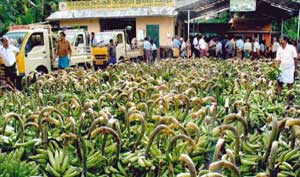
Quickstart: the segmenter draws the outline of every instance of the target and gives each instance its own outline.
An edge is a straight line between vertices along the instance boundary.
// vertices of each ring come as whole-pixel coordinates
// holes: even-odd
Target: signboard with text
[[[256,0],[230,0],[230,11],[235,12],[247,12],[256,11]]]

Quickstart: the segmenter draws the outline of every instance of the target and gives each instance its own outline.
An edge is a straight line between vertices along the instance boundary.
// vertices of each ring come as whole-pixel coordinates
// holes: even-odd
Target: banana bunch
[[[276,155],[277,159],[276,162],[277,162],[275,167],[278,169],[278,177],[297,176],[297,177],[300,175],[299,164],[299,160],[300,155],[299,152],[299,148],[296,148],[292,150],[289,150],[285,148],[279,148]]]
[[[49,161],[46,166],[45,171],[46,171],[48,175],[55,177],[73,177],[77,176],[81,173],[81,169],[70,165],[70,158],[68,154],[65,151],[61,150],[55,150],[55,152],[50,151],[52,150],[47,150],[48,157]]]
[[[46,165],[49,159],[48,158],[48,151],[40,148],[38,149],[36,149],[36,154],[34,155],[28,156],[29,159],[34,161],[40,164]]]
[[[242,155],[240,156],[241,166],[240,164],[239,169],[242,175],[245,176],[253,176],[257,171],[258,165],[261,159],[261,157],[257,155]]]
[[[102,154],[101,151],[90,151],[88,155],[87,162],[87,169],[90,169],[99,167],[99,164],[101,164],[105,163],[106,159]]]
[[[277,177],[286,177],[293,176],[299,176],[299,170],[297,170],[297,175],[296,174],[296,172],[294,168],[290,163],[286,162],[282,162],[278,164],[278,168],[279,172],[278,171]]]
[[[7,155],[8,160],[9,159],[13,159],[18,161],[22,161],[21,160],[25,152],[25,148],[21,147],[22,148],[19,148],[12,152]]]

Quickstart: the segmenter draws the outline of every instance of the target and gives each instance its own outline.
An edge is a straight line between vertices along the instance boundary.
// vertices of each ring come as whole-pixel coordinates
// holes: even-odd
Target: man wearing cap
[[[9,45],[8,37],[4,36],[1,38],[2,46],[1,48],[0,46],[0,56],[2,59],[5,66],[5,76],[7,80],[7,82],[11,83],[14,86],[16,86],[17,73],[16,62],[16,56],[18,55],[19,51],[20,50],[12,45]]]
[[[278,79],[278,95],[281,97],[283,84],[287,84],[288,85],[288,89],[291,90],[294,82],[294,75],[297,68],[297,52],[294,46],[288,44],[288,36],[284,35],[280,37],[280,46],[277,51],[276,60],[279,64],[281,73]],[[290,105],[290,95],[287,95],[287,100]]]
[[[60,32],[60,40],[57,41],[57,46],[56,53],[58,57],[58,65],[59,69],[64,69],[70,66],[70,60],[72,52],[72,50],[69,41],[66,40],[65,37],[66,36],[64,32]]]

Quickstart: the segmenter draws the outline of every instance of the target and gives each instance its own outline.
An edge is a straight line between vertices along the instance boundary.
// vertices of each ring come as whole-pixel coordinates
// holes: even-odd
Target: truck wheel
[[[48,72],[47,68],[43,66],[38,66],[40,67],[37,67],[36,71],[41,75],[47,74]]]
[[[141,56],[140,55],[137,59],[138,64],[139,63],[143,62],[144,58]]]
[[[85,71],[87,68],[85,64],[86,63],[80,63],[80,65],[79,63],[77,67],[80,69],[83,68]]]
[[[120,57],[119,59],[119,63],[120,62],[124,63],[125,61],[124,57]]]

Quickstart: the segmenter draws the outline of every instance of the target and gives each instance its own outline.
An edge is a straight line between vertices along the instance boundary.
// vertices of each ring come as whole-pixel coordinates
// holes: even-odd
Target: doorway
[[[136,36],[136,19],[134,18],[111,18],[107,19],[100,19],[100,24],[102,33],[103,31],[116,30],[124,30],[127,26],[131,26],[132,27],[131,31],[127,31],[129,43],[133,38],[137,37]]]
[[[159,33],[160,33],[159,25],[146,25],[146,36],[151,38],[149,39],[152,40],[154,42],[155,42],[156,45],[159,49],[160,45],[160,37]]]

